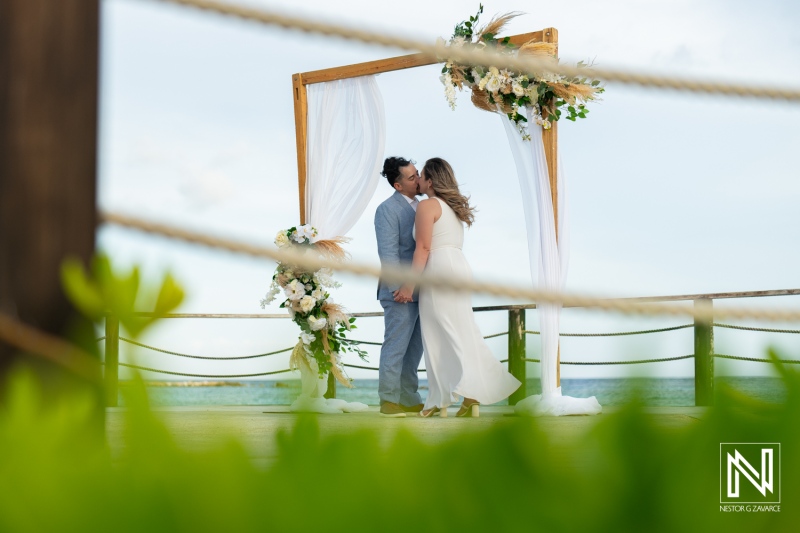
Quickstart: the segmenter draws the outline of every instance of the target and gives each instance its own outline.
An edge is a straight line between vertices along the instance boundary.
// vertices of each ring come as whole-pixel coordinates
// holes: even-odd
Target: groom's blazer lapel
[[[396,190],[392,197],[393,198],[403,206],[403,208],[406,208],[413,212],[414,212],[414,210],[404,196],[404,195],[397,191]]]

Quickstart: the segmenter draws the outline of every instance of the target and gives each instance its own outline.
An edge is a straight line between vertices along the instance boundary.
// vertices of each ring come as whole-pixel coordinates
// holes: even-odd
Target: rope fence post
[[[105,363],[104,378],[106,393],[106,405],[110,407],[118,406],[118,383],[119,353],[119,318],[111,314],[107,314],[105,321]]]
[[[695,317],[694,321],[695,371],[695,406],[709,406],[714,404],[714,356],[713,333],[713,319],[710,315],[713,305],[713,300],[705,298],[694,300],[695,310],[709,312],[709,318],[703,319]]]
[[[514,405],[527,396],[526,391],[526,341],[525,326],[526,318],[525,309],[509,309],[508,316],[508,371],[521,382],[521,386],[509,397],[509,405]]]
[[[324,398],[329,399],[336,398],[336,380],[332,372],[329,371],[327,379],[327,389],[325,395],[324,393]]]

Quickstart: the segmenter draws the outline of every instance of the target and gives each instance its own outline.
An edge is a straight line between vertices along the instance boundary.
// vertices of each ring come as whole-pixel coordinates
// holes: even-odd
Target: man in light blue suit
[[[405,417],[407,413],[419,412],[423,406],[418,390],[418,378],[417,369],[423,353],[417,296],[416,292],[411,301],[403,301],[397,294],[401,284],[389,284],[380,279],[376,295],[384,310],[385,333],[379,361],[379,381],[380,411],[383,416],[396,417]],[[418,192],[418,173],[412,161],[398,157],[390,157],[385,160],[382,174],[396,191],[377,208],[374,221],[381,265],[411,265],[416,245],[413,234]]]

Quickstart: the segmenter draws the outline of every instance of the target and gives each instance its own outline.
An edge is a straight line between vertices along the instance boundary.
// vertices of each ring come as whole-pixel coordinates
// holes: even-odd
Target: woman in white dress
[[[463,397],[462,405],[456,416],[478,416],[478,405],[495,403],[506,398],[520,386],[520,382],[510,374],[494,356],[485,342],[474,318],[470,293],[424,286],[419,291],[419,310],[429,391],[421,416],[428,417],[438,412],[442,416],[446,416],[448,406]],[[428,199],[421,201],[416,211],[415,226],[416,247],[412,265],[413,269],[444,277],[470,279],[473,274],[462,252],[464,224],[470,226],[474,220],[474,208],[469,205],[468,198],[461,194],[452,167],[444,159],[434,158],[426,162],[419,179],[419,193],[428,195]],[[410,300],[414,287],[407,283],[397,294],[398,301]]]

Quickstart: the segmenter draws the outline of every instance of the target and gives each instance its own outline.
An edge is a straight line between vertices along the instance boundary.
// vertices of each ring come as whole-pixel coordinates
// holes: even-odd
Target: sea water
[[[152,382],[148,387],[148,393],[153,406],[262,405],[289,405],[300,393],[300,380],[279,381],[229,381],[208,383],[198,382]],[[621,405],[637,397],[646,406],[694,406],[694,378],[609,378],[605,379],[562,379],[562,394],[575,397],[595,396],[601,405],[608,406]],[[728,387],[756,399],[772,402],[783,402],[786,396],[785,386],[779,378],[765,377],[717,377],[716,382],[717,387]],[[337,387],[337,398],[373,405],[378,405],[378,380],[354,380],[354,388]],[[541,393],[540,383],[538,379],[528,379],[526,395]],[[420,392],[424,401],[427,391],[427,380],[420,380]],[[120,393],[120,405],[124,405],[124,392],[126,385],[123,381]],[[502,401],[497,405],[505,405],[508,401]]]

